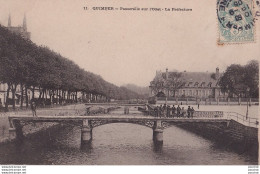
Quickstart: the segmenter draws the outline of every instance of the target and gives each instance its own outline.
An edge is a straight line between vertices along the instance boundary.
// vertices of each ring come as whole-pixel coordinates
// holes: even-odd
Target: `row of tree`
[[[252,60],[247,64],[243,66],[238,64],[233,64],[227,67],[226,71],[224,72],[219,81],[219,85],[221,88],[222,92],[224,92],[228,93],[229,97],[244,97],[259,98],[259,62],[256,60]]]
[[[50,98],[56,96],[61,101],[66,99],[71,100],[77,100],[78,91],[85,95],[98,96],[104,99],[111,99],[126,100],[140,97],[141,96],[123,87],[118,87],[102,79],[102,77],[82,69],[72,61],[52,51],[46,47],[38,46],[31,41],[23,38],[19,35],[13,33],[4,27],[0,25],[0,83],[5,83],[8,85],[7,94],[7,100],[13,101],[13,107],[15,107],[14,100],[15,102],[15,95],[18,85],[21,89],[21,107],[25,98],[27,107],[28,105],[28,90],[32,91],[32,98],[34,99],[35,90],[39,90],[40,94],[39,99],[46,99],[48,94]],[[6,108],[9,103],[10,102],[6,101]],[[10,100],[9,93],[11,93],[12,96]]]

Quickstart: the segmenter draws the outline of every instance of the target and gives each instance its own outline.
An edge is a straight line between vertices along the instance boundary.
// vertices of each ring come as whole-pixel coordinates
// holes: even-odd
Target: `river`
[[[115,123],[93,128],[93,139],[91,144],[85,146],[81,146],[80,139],[80,127],[66,126],[50,129],[27,138],[21,143],[9,143],[0,145],[0,164],[36,164],[47,165],[51,164],[60,165],[58,164],[67,165],[139,165],[216,165],[242,165],[257,164],[257,160],[245,154],[240,154],[208,140],[197,135],[177,127],[170,127],[164,131],[164,140],[163,145],[157,145],[152,142],[152,129],[139,125],[123,123]]]

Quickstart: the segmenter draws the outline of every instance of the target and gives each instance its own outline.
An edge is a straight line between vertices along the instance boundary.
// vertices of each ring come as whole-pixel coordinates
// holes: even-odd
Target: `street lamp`
[[[250,89],[249,86],[246,90],[247,104],[246,118],[247,121],[248,118],[248,111],[249,99],[247,94],[249,94]]]

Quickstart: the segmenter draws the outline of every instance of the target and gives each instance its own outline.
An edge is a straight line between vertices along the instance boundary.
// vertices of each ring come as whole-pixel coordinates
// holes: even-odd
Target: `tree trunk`
[[[32,100],[34,100],[35,90],[35,86],[33,86],[32,89]]]
[[[77,90],[75,94],[76,102],[77,103],[78,102],[77,97]]]
[[[7,112],[8,110],[9,98],[10,86],[11,84],[8,83],[7,93],[6,97],[5,108]]]
[[[59,104],[59,90],[56,90],[56,104]]]
[[[21,84],[21,101],[20,106],[21,110],[23,108],[24,94],[24,90],[22,82]]]
[[[42,93],[41,98],[44,99],[44,89],[42,89]]]
[[[38,99],[41,99],[42,95],[42,91],[40,87],[39,86],[39,91],[40,93]]]
[[[13,109],[15,109],[15,94],[17,85],[15,83],[14,86],[12,84],[12,90],[11,88],[12,92],[12,99],[13,105]]]
[[[53,90],[48,90],[49,94],[50,104],[52,108],[53,105]],[[47,94],[46,93],[46,95],[47,95]]]
[[[29,105],[28,92],[28,88],[26,84],[25,87],[25,92],[26,106],[27,110]]]

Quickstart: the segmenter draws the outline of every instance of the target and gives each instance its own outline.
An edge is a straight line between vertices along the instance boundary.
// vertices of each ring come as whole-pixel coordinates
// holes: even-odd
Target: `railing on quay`
[[[228,119],[232,119],[238,122],[247,126],[254,127],[258,128],[259,126],[259,122],[258,118],[247,117],[241,114],[234,112],[224,112],[224,116]]]

